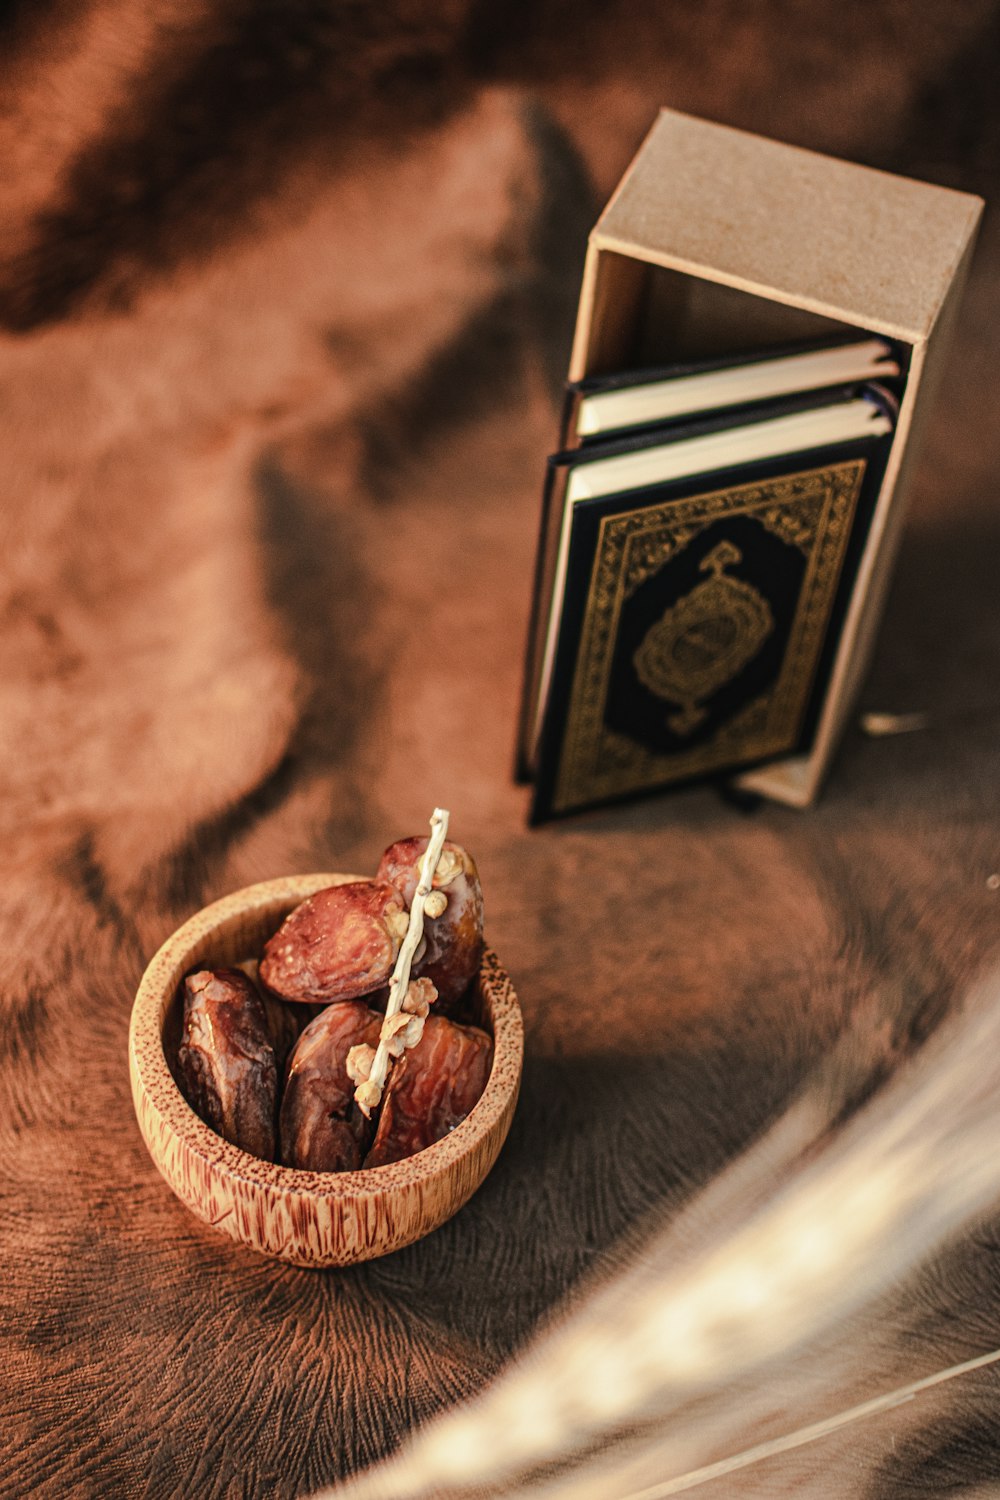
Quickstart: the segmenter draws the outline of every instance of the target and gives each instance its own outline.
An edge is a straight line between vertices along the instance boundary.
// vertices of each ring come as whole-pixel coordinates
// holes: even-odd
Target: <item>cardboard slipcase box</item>
[[[735,776],[735,785],[795,806],[805,807],[815,798],[864,677],[901,530],[906,484],[949,339],[983,204],[974,196],[877,171],[663,109],[590,236],[568,379],[787,344],[855,330],[886,335],[909,350],[908,371],[889,460],[844,622],[810,750]]]

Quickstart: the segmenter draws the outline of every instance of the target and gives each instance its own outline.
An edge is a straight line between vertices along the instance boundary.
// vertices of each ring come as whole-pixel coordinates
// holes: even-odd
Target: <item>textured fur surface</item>
[[[930,714],[926,732],[879,743],[850,735],[822,804],[806,817],[769,806],[745,816],[707,789],[529,834],[509,770],[543,453],[550,447],[586,228],[661,102],[990,195],[996,189],[998,9],[993,1],[820,5],[511,4],[80,3],[11,7],[3,22],[0,217],[0,588],[0,746],[5,868],[0,896],[1,1492],[61,1495],[297,1495],[349,1475],[500,1373],[550,1314],[612,1281],[640,1245],[652,1246],[656,1296],[669,1294],[677,1243],[742,1245],[743,1207],[719,1231],[684,1208],[776,1120],[827,1060],[816,1162],[799,1162],[808,1132],[759,1171],[756,1205],[831,1162],[864,1158],[911,1063],[948,1084],[924,1046],[998,957],[998,606],[997,240],[990,220],[917,481],[911,522],[866,704]],[[288,870],[373,868],[384,844],[421,826],[437,801],[483,871],[490,939],[516,977],[530,1033],[523,1101],[500,1165],[464,1213],[420,1246],[344,1274],[311,1275],[254,1259],[193,1221],[155,1175],[132,1122],[124,1048],[131,997],[147,957],[180,920],[212,896]],[[984,1196],[973,1229],[927,1232],[863,1283],[862,1332],[832,1305],[775,1424],[1000,1345],[997,1241]],[[995,1375],[987,1369],[857,1439],[783,1459],[789,1493],[896,1498],[987,1491],[998,1475]],[[720,1383],[715,1446],[751,1440],[742,1387]]]

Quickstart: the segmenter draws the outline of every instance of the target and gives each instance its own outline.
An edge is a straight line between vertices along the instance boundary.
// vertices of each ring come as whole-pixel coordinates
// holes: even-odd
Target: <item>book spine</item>
[[[539,537],[537,546],[525,659],[524,684],[519,716],[514,778],[525,785],[533,780],[535,769],[535,732],[545,640],[550,609],[567,473],[566,467],[553,457],[548,460],[543,492]]]
[[[575,450],[581,446],[581,440],[577,432],[578,416],[581,398],[581,391],[579,383],[567,382],[565,388],[559,432],[558,450],[562,452]]]

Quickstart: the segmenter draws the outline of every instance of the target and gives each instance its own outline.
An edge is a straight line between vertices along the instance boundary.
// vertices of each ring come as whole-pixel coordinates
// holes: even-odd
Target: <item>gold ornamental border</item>
[[[778,478],[744,484],[654,506],[643,506],[601,519],[553,806],[557,812],[591,801],[652,789],[657,785],[789,751],[798,740],[866,468],[866,459],[860,458]],[[750,515],[807,555],[807,567],[779,679],[769,692],[747,705],[705,744],[688,753],[666,756],[654,754],[604,726],[612,662],[623,603],[641,578],[651,576],[650,555],[659,554],[662,564],[680,553],[712,520],[731,515]]]

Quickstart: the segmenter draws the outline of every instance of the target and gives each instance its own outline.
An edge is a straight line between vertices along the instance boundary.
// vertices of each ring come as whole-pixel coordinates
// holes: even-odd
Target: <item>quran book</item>
[[[629,787],[667,785],[670,768],[723,777],[739,788],[803,809],[816,798],[863,686],[903,529],[908,489],[935,389],[942,376],[983,205],[977,198],[787,145],[671,110],[662,109],[588,237],[572,350],[562,447],[580,454],[629,439],[660,444],[710,413],[732,425],[774,418],[787,398],[820,406],[840,386],[885,386],[899,404],[888,449],[861,450],[866,466],[795,749],[771,755],[777,732],[751,739],[735,708],[726,731],[721,722],[724,693],[734,702],[770,648],[734,672],[726,687],[689,700],[708,713],[685,737],[630,732],[615,707],[593,764],[607,767],[614,752],[622,775],[578,780],[575,796],[631,795]],[[574,648],[561,622],[577,600],[577,628],[583,630],[576,572],[584,533],[572,525],[573,550],[557,572],[570,451],[552,469],[537,581],[519,744],[518,772],[537,781],[536,818],[563,806],[555,769],[563,738],[581,722],[571,715],[564,666]],[[696,596],[695,609],[726,598],[735,607],[734,579],[767,598],[767,568],[735,539],[743,556],[687,581],[687,591],[720,575],[720,584]],[[731,473],[706,461],[667,481],[694,498],[759,478],[764,470]],[[796,449],[798,470],[807,473],[840,455]],[[712,671],[721,674],[725,630],[720,623]],[[663,542],[691,559],[695,545],[677,536]],[[633,578],[623,585],[622,615],[632,614]],[[623,644],[609,669],[615,685],[627,655]],[[772,600],[772,648],[782,627]],[[731,770],[723,769],[725,734],[731,739]],[[640,698],[634,662],[624,677]],[[649,714],[656,694],[640,683]],[[570,506],[582,523],[589,501]],[[558,585],[565,605],[551,610]]]
[[[830,340],[821,345],[765,351],[736,360],[729,358],[590,378],[568,384],[562,446],[567,448],[625,431],[632,431],[701,413],[751,405],[781,397],[872,380],[886,383],[901,374],[900,353],[884,338],[861,338]]]
[[[520,748],[521,773],[535,782],[532,822],[649,792],[671,784],[760,764],[806,747],[891,443],[896,402],[886,389],[871,385],[791,398],[754,411],[720,416],[563,452],[549,461]]]

